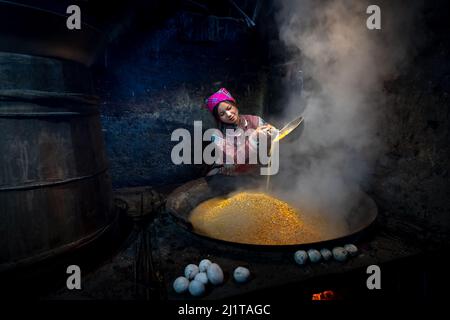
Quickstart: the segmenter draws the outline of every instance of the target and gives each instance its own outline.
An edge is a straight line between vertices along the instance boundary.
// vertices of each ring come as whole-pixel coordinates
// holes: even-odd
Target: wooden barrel
[[[41,260],[83,245],[106,231],[113,220],[111,181],[109,177],[98,109],[98,99],[94,96],[89,70],[80,63],[41,57],[0,52],[0,271]]]

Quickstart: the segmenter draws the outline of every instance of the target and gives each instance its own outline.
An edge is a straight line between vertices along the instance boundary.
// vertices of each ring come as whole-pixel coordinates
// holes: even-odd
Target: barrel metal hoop
[[[59,180],[58,181],[46,182],[32,183],[19,186],[12,186],[0,187],[0,192],[5,192],[23,190],[37,189],[40,188],[49,187],[67,184],[73,182],[90,179],[104,173],[109,169],[107,167],[90,175],[88,175],[77,177]]]
[[[42,91],[36,90],[21,90],[9,89],[7,90],[0,90],[0,101],[29,101],[52,100],[57,100],[70,101],[74,102],[79,103],[89,104],[97,106],[99,103],[99,99],[97,96],[77,93],[73,93],[67,92],[68,93]]]
[[[56,11],[55,10],[47,9],[42,7],[38,7],[33,5],[21,3],[10,1],[0,1],[3,4],[15,7],[27,8],[26,9],[47,14],[54,15],[61,17],[62,19],[66,19],[66,17],[65,13]],[[95,26],[90,23],[87,23],[83,21],[81,26],[89,28],[99,33],[103,32],[101,28]]]
[[[19,113],[0,113],[0,118],[46,118],[55,117],[57,118],[61,117],[88,116],[97,115],[101,114],[97,111],[93,111],[91,112],[41,112]]]
[[[108,221],[107,225],[97,230],[90,234],[75,241],[62,246],[58,248],[41,253],[37,256],[29,258],[25,258],[17,261],[0,264],[0,273],[6,272],[15,268],[37,263],[49,258],[55,257],[70,251],[71,250],[76,250],[81,248],[92,243],[98,239],[111,230],[113,225],[117,223],[119,216],[116,210],[114,217]]]

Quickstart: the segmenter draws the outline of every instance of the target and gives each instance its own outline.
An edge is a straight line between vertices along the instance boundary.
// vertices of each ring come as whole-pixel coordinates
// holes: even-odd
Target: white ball
[[[195,280],[194,280],[190,282],[189,287],[189,292],[194,296],[199,296],[203,295],[205,291],[205,287],[203,283],[199,281]]]
[[[191,280],[195,277],[198,272],[199,274],[199,269],[197,265],[193,264],[190,264],[186,266],[184,272],[185,277],[189,280]]]
[[[324,248],[320,250],[320,252],[324,260],[326,261],[330,260],[333,256],[332,252],[328,249]]]
[[[233,274],[234,278],[237,282],[242,283],[248,281],[250,277],[250,272],[247,268],[239,266],[235,269]]]
[[[348,252],[350,256],[356,256],[358,253],[358,249],[355,245],[351,244],[346,244],[345,246],[344,244],[344,249]]]
[[[307,262],[308,258],[308,254],[303,250],[299,250],[295,252],[294,257],[295,262],[300,265],[304,265]]]
[[[207,276],[210,282],[214,285],[218,285],[222,283],[224,279],[224,275],[222,270],[218,264],[214,263],[213,263],[208,267],[207,272]]]
[[[212,262],[211,261],[207,259],[203,259],[199,264],[199,271],[202,272],[206,272],[207,268],[211,265]]]
[[[199,281],[205,285],[208,283],[208,278],[206,273],[204,272],[199,272],[194,278],[194,280]]]
[[[346,260],[347,258],[348,253],[347,252],[343,247],[336,247],[332,249],[333,257],[338,261],[342,262]]]
[[[189,281],[187,278],[180,276],[174,281],[173,286],[174,290],[178,293],[182,293],[187,291],[189,286]]]
[[[321,259],[321,255],[319,251],[315,249],[309,249],[307,253],[309,258],[312,263],[316,263],[320,261]]]

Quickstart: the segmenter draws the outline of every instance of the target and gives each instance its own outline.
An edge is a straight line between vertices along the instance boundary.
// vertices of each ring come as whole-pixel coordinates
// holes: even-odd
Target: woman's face
[[[232,104],[226,101],[222,102],[218,105],[218,114],[220,121],[225,122],[223,123],[233,124],[237,123],[239,119],[239,112],[237,108]]]

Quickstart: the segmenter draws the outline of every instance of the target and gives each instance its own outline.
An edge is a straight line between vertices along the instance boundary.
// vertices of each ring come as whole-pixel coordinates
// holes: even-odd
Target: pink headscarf
[[[227,90],[228,89],[222,88],[215,93],[209,97],[206,101],[206,107],[210,110],[208,111],[213,112],[214,107],[220,103],[220,102],[227,101],[231,101],[235,103],[237,102],[235,100]]]

